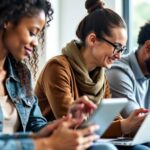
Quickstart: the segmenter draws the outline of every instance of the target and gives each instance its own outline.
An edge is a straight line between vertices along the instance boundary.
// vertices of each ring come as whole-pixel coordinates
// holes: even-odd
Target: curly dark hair
[[[29,17],[34,15],[38,13],[38,12],[42,10],[45,12],[46,19],[46,25],[48,26],[50,22],[53,18],[52,16],[53,14],[53,10],[51,6],[51,3],[47,0],[1,0],[0,3],[0,30],[3,30],[5,22],[11,22],[15,25],[17,25],[23,17],[29,16]],[[27,70],[27,68],[25,64],[30,65],[28,66],[32,69],[34,77],[36,77],[36,75],[38,68],[38,61],[39,61],[38,57],[39,57],[37,48],[35,48],[32,54],[29,58],[29,59],[23,62],[16,62],[15,66],[17,67],[15,68],[18,73],[18,75],[20,78],[22,85],[28,87],[30,81],[29,80],[26,74]],[[44,32],[45,26],[39,37],[40,41],[41,47],[44,47]],[[30,88],[29,89],[30,91]]]
[[[144,23],[146,24],[140,28],[140,32],[139,33],[137,42],[139,45],[143,45],[145,42],[145,41],[150,39],[150,21],[146,22],[148,23]]]

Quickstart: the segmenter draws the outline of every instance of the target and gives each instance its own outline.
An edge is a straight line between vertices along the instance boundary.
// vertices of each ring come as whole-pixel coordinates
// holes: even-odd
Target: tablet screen
[[[111,123],[124,107],[127,103],[129,101],[125,98],[110,98],[108,99],[103,99],[100,104],[99,104],[97,108],[93,113],[94,114],[91,114],[87,120],[81,124],[80,128],[83,128],[92,124],[97,124],[101,127],[100,128],[96,133],[100,135],[101,136],[103,135],[106,130],[110,125]]]

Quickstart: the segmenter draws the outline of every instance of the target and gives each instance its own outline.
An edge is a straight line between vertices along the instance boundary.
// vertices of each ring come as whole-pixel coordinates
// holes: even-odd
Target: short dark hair
[[[80,22],[76,31],[77,38],[78,37],[81,41],[81,42],[85,43],[85,39],[88,34],[92,32],[93,32],[96,34],[97,38],[101,38],[104,34],[105,35],[111,36],[111,28],[116,27],[126,28],[126,25],[124,21],[117,13],[110,9],[106,8],[103,7],[104,3],[98,0],[87,0],[85,4],[85,6],[89,14]]]
[[[139,31],[138,39],[137,43],[140,45],[143,45],[144,44],[146,40],[150,40],[150,21],[146,22],[148,23],[144,23],[146,24],[140,28],[140,33]]]

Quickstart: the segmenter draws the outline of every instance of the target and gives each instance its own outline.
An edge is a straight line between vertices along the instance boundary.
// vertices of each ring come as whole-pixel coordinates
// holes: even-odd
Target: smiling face
[[[92,63],[94,66],[95,67],[101,67],[110,68],[115,60],[116,60],[120,59],[121,55],[121,53],[117,53],[118,50],[114,48],[114,46],[113,45],[108,42],[110,42],[117,46],[118,47],[122,48],[126,45],[127,39],[127,33],[126,29],[122,28],[114,28],[110,31],[112,31],[112,36],[110,37],[106,36],[102,37],[105,39],[97,39],[96,34],[90,33],[93,34],[93,38],[93,40],[91,36],[91,41],[93,41],[91,48],[91,53],[90,58],[91,56]],[[95,38],[94,36],[95,35]]]
[[[43,28],[46,22],[45,14],[44,11],[39,11],[37,15],[33,15],[32,17],[26,17],[22,18],[18,24],[16,25],[10,22],[7,22],[5,25],[5,29],[3,33],[3,43],[4,43],[3,47],[4,47],[6,52],[11,53],[16,60],[20,60],[24,59],[30,55],[35,47],[38,45],[38,36]]]

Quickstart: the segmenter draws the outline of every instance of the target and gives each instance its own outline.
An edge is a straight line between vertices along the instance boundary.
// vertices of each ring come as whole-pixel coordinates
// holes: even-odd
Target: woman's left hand
[[[121,125],[123,134],[128,134],[137,132],[137,131],[145,118],[147,115],[147,114],[149,111],[148,109],[140,108],[141,109],[137,109],[132,112],[128,118],[124,119],[121,120]]]

